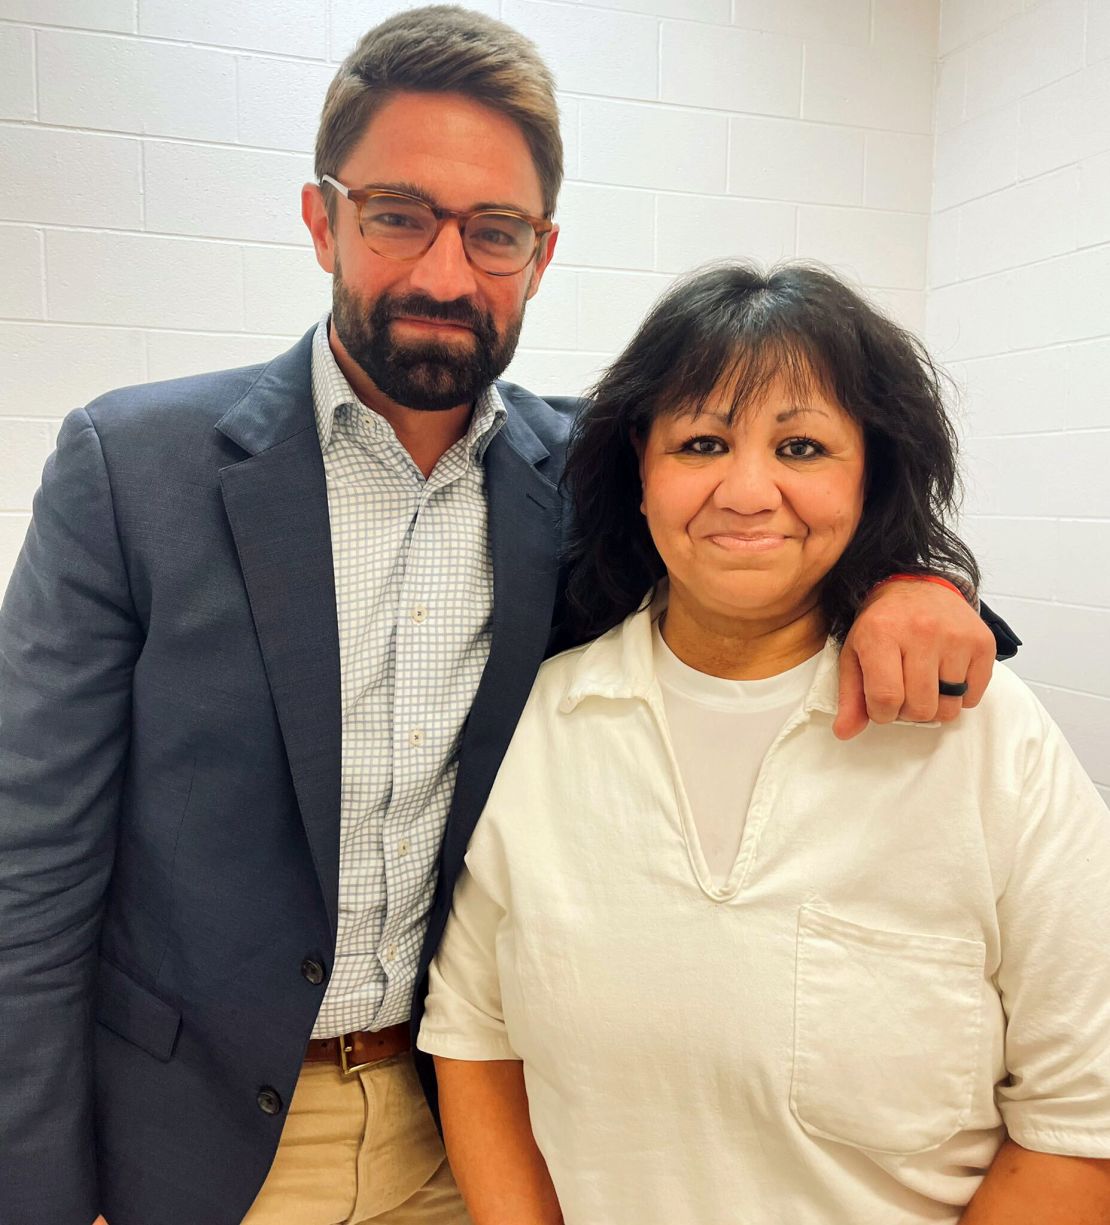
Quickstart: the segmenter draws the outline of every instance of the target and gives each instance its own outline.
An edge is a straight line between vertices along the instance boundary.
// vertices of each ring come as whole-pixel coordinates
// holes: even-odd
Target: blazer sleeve
[[[5,1087],[0,1101],[0,1221],[31,1225],[89,1225],[99,1212],[94,1153],[92,1069],[93,980],[100,925],[113,857],[130,728],[131,675],[143,637],[133,609],[115,520],[109,476],[97,431],[87,413],[79,409],[66,418],[35,499],[32,522],[0,612],[0,1062]]]
[[[1018,637],[1004,619],[986,605],[980,601],[979,611],[982,619],[994,635],[996,644],[996,659],[1001,661],[1013,658],[1022,644],[1022,640]]]

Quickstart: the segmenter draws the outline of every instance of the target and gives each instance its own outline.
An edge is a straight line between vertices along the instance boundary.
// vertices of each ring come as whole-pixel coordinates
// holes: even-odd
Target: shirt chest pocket
[[[790,1103],[792,1113],[808,1133],[873,1151],[906,1154],[935,1148],[967,1124],[976,1082],[982,1017],[982,982],[986,947],[978,940],[889,932],[855,924],[809,907],[800,908],[796,958],[794,1051]]]

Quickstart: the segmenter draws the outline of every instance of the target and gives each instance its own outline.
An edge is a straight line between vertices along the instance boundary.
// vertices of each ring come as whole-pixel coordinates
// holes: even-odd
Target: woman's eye
[[[787,441],[780,446],[779,451],[788,458],[797,459],[804,459],[815,458],[824,453],[824,448],[815,440],[807,438],[794,438]]]
[[[711,436],[696,436],[685,441],[679,449],[685,453],[699,455],[712,455],[724,453],[725,448],[721,439]]]

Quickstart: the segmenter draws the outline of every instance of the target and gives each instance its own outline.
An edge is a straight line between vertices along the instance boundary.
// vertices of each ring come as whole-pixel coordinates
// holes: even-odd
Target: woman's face
[[[816,387],[800,395],[781,377],[729,424],[730,396],[723,386],[701,413],[657,417],[639,450],[644,512],[653,540],[670,576],[672,606],[675,600],[714,619],[792,619],[813,605],[817,587],[848,545],[860,520],[864,495],[864,443],[861,429],[834,400]]]

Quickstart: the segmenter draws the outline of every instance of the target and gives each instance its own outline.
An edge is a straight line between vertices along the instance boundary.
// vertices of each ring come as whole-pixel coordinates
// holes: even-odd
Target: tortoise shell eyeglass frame
[[[329,175],[322,175],[319,186],[326,184],[356,205],[360,231],[369,248],[383,257],[401,262],[413,262],[421,257],[434,245],[443,227],[450,221],[458,225],[464,253],[470,264],[487,275],[500,276],[516,275],[533,260],[545,237],[554,230],[554,225],[550,220],[510,209],[494,208],[481,208],[457,212],[433,205],[423,198],[392,189],[374,187],[350,188]],[[401,256],[378,250],[366,238],[363,219],[363,206],[373,199],[392,200],[418,206],[429,214],[436,221],[424,246],[412,255]],[[534,242],[526,257],[511,269],[492,269],[475,260],[466,241],[466,227],[474,217],[504,218],[525,223],[534,231]]]

